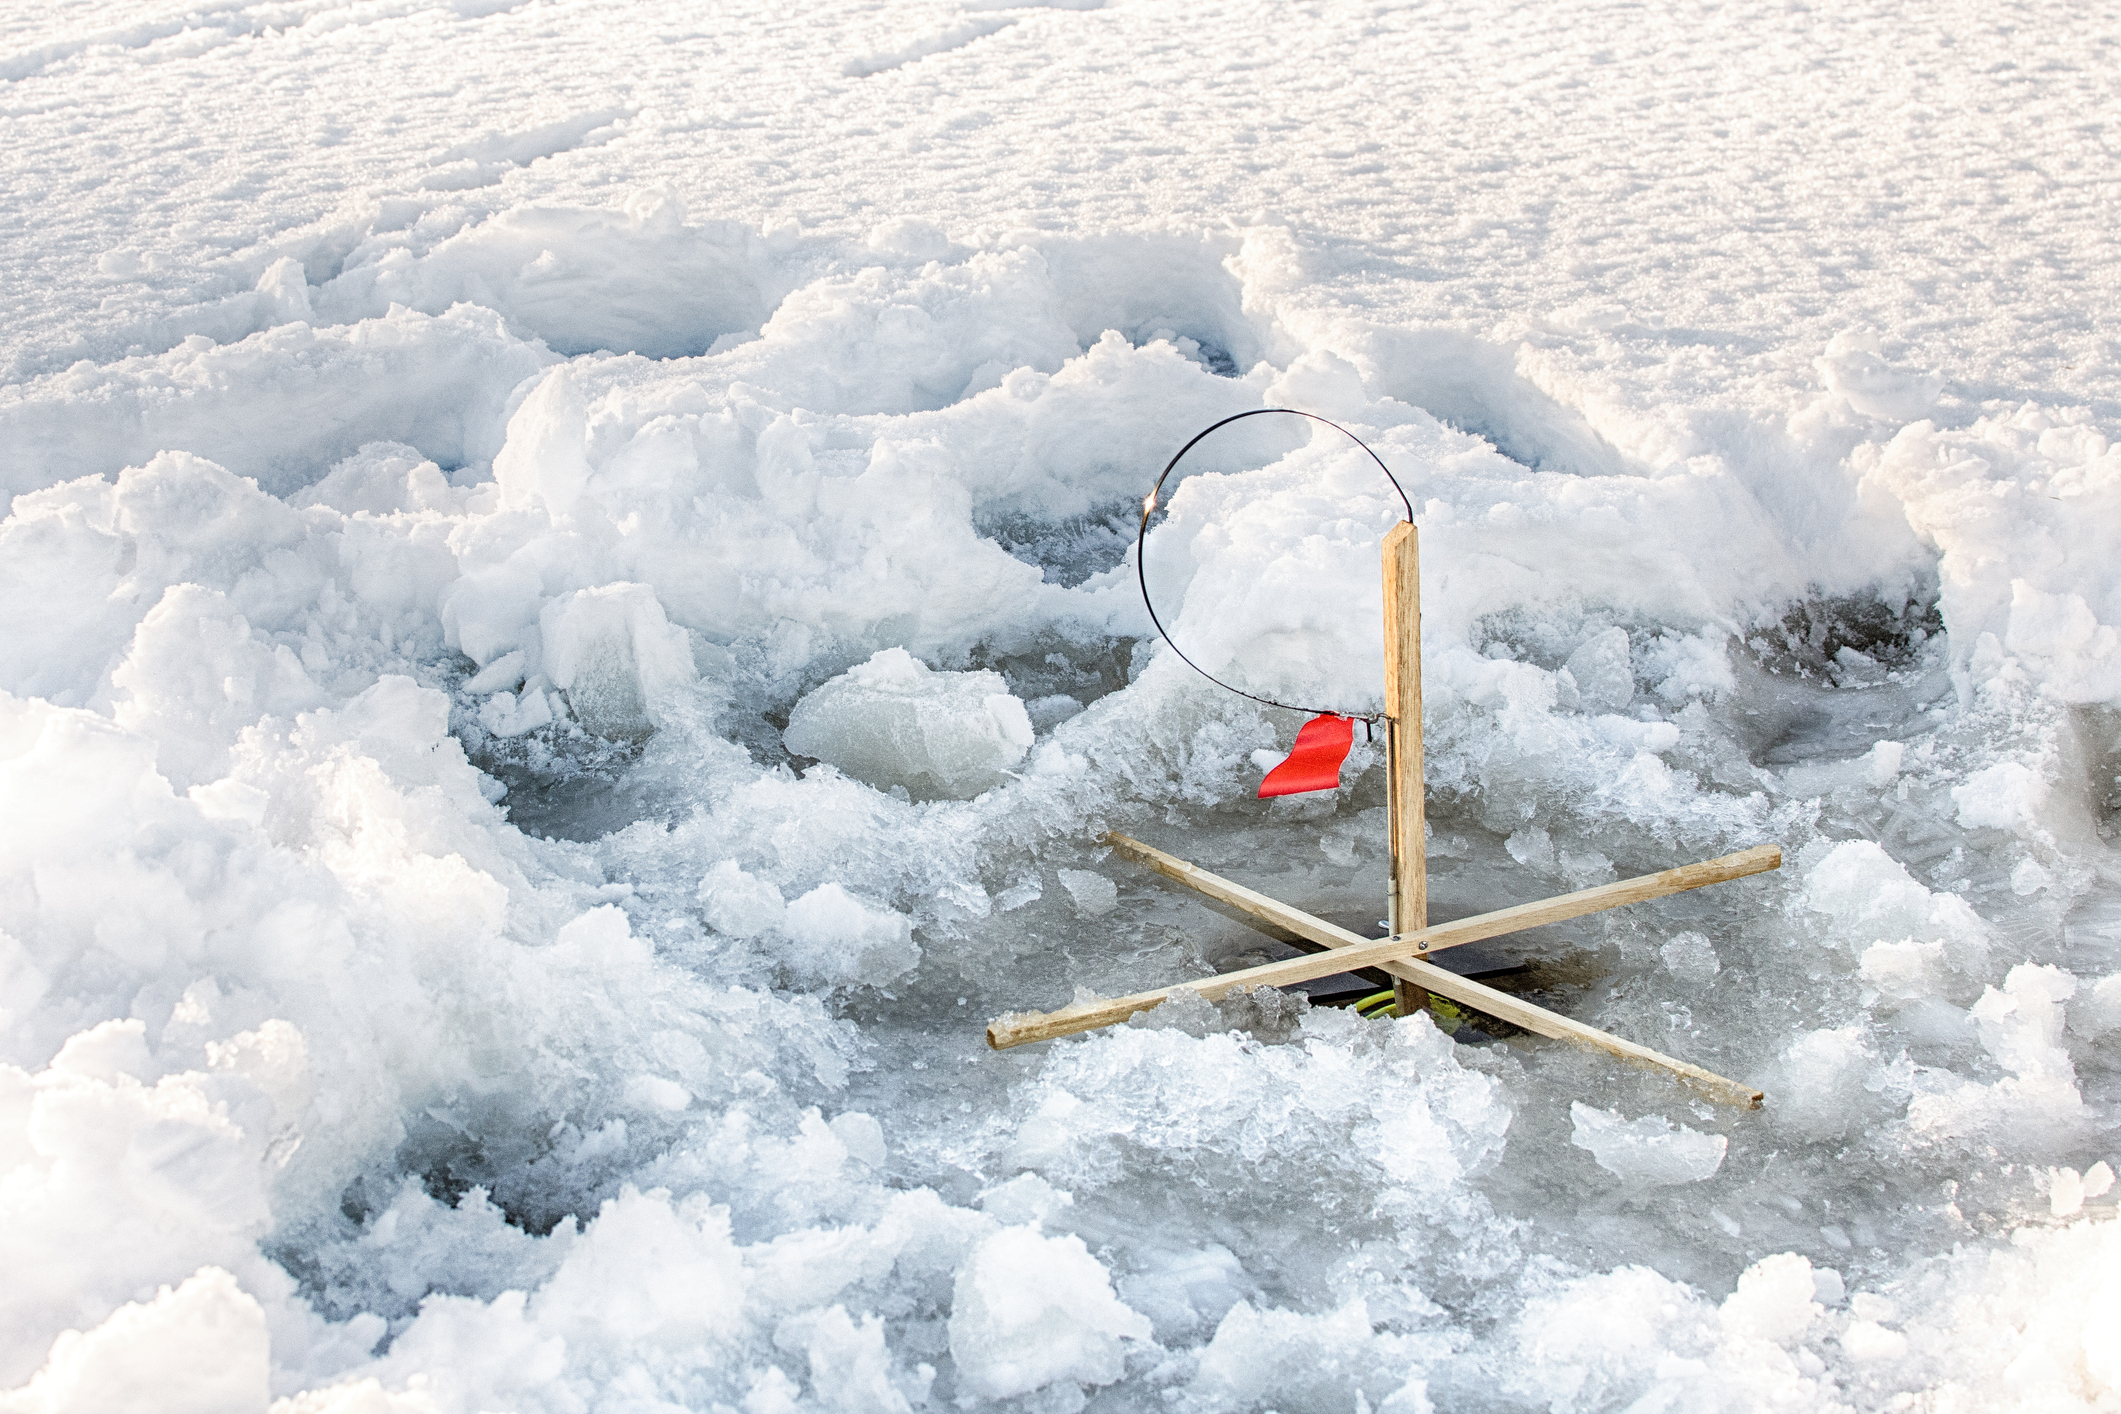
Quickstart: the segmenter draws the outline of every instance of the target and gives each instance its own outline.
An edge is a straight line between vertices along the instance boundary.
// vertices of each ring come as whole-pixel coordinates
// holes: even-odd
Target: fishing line
[[[1281,702],[1233,687],[1197,664],[1175,643],[1153,605],[1146,581],[1146,536],[1151,517],[1158,508],[1161,489],[1172,471],[1194,446],[1218,429],[1246,418],[1271,414],[1285,414],[1303,417],[1335,429],[1359,446],[1381,470],[1401,500],[1409,523],[1414,520],[1411,503],[1404,489],[1372,448],[1344,427],[1316,414],[1292,408],[1262,408],[1239,413],[1214,423],[1190,439],[1167,464],[1144,501],[1137,541],[1137,574],[1144,603],[1162,640],[1193,670],[1225,690],[1263,705],[1300,712],[1312,716],[1337,716],[1363,721],[1367,735],[1374,723],[1383,719],[1384,713],[1353,713]]]

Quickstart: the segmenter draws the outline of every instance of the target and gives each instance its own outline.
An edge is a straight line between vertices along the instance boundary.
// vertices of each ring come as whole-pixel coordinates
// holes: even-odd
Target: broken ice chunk
[[[1070,896],[1078,915],[1085,918],[1094,918],[1112,910],[1117,905],[1117,887],[1112,881],[1094,872],[1059,868],[1057,872],[1058,879]]]
[[[1723,636],[1712,633],[1690,634],[1660,633],[1647,644],[1643,652],[1645,676],[1654,681],[1657,695],[1674,704],[1694,698],[1719,698],[1731,692],[1737,683],[1729,665]]]
[[[785,960],[808,979],[883,987],[914,969],[920,962],[921,950],[911,937],[911,920],[897,912],[865,903],[836,883],[826,883],[788,904],[780,928],[790,944]]]
[[[479,707],[479,720],[486,729],[496,737],[513,737],[548,725],[555,719],[544,692],[527,689],[520,699],[508,691],[497,692]]]
[[[1244,1297],[1258,1292],[1233,1252],[1220,1244],[1211,1242],[1201,1247],[1151,1251],[1148,1260],[1117,1283],[1121,1299],[1149,1319],[1159,1336],[1205,1335]]]
[[[1838,1306],[1846,1298],[1846,1285],[1841,1272],[1831,1268],[1815,1268],[1812,1273],[1813,1289],[1813,1299],[1824,1306]]]
[[[993,903],[995,911],[1005,913],[1025,906],[1040,899],[1043,895],[1043,887],[1035,874],[1016,881],[1001,893],[994,896]]]
[[[1852,1124],[1860,1124],[1871,1102],[1872,1091],[1866,1087],[1877,1059],[1866,1041],[1863,1028],[1852,1026],[1799,1032],[1780,1054],[1773,1088],[1778,1101],[1771,1112],[1773,1124],[1814,1141],[1843,1138]]]
[[[2020,896],[2027,896],[2047,887],[2052,881],[2053,875],[2035,859],[2028,857],[2019,861],[2010,874],[2010,884],[2014,893]]]
[[[669,1079],[651,1074],[639,1074],[627,1081],[622,1092],[628,1104],[641,1111],[674,1113],[689,1107],[693,1097],[685,1087]]]
[[[888,648],[809,693],[794,707],[783,739],[791,752],[821,760],[878,789],[900,786],[919,799],[971,799],[1005,780],[1004,773],[1022,761],[1033,742],[1033,730],[1023,702],[1009,693],[1001,675],[990,671],[950,672],[932,670],[901,648]]]
[[[1635,688],[1630,656],[1630,640],[1625,630],[1616,627],[1593,636],[1574,650],[1566,661],[1565,668],[1573,679],[1584,709],[1596,712],[1616,712],[1627,706],[1633,699]]]
[[[528,668],[526,654],[520,650],[508,652],[491,662],[464,682],[464,691],[476,695],[487,695],[503,689],[511,690],[518,684],[523,682]]]
[[[1874,1322],[1859,1319],[1849,1323],[1840,1336],[1840,1346],[1849,1358],[1860,1363],[1896,1360],[1906,1355],[1908,1344],[1906,1336]]]
[[[1505,841],[1505,847],[1512,858],[1525,867],[1537,870],[1550,868],[1555,857],[1550,835],[1545,829],[1535,825],[1525,827],[1511,834]]]
[[[585,451],[586,411],[583,396],[570,370],[563,366],[550,371],[510,417],[502,449],[494,459],[495,479],[504,505],[512,508],[542,505],[554,516],[571,513],[593,473]]]
[[[1860,972],[1865,981],[1876,987],[1886,997],[1904,1000],[1933,996],[1947,981],[1943,944],[1934,940],[1923,942],[1908,939],[1898,942],[1880,942],[1864,950],[1860,960]]]
[[[1720,959],[1710,940],[1704,934],[1689,931],[1675,936],[1661,948],[1661,957],[1668,970],[1680,981],[1697,987],[1708,985],[1720,971]]]
[[[459,509],[467,494],[450,487],[439,467],[415,448],[395,442],[373,442],[362,445],[354,455],[337,463],[325,477],[308,487],[287,496],[290,506],[327,506],[349,516],[364,513],[375,516],[426,511],[445,512]]]
[[[716,931],[735,938],[750,938],[780,928],[787,912],[783,895],[773,882],[753,876],[732,859],[721,861],[707,872],[696,893],[704,908],[705,921]]]
[[[1073,1194],[1055,1188],[1037,1173],[1024,1173],[1009,1181],[985,1190],[976,1201],[983,1210],[1004,1224],[1040,1226],[1058,1212],[1073,1205]]]
[[[2030,834],[2038,829],[2050,789],[2047,781],[2031,768],[2017,761],[2003,761],[1972,774],[1964,784],[1952,787],[1949,795],[1957,807],[1957,824],[1966,829],[1994,829]]]
[[[1879,740],[1861,760],[1866,780],[1874,786],[1884,786],[1896,779],[1902,771],[1906,754],[1905,744],[1899,741]]]
[[[1827,389],[1859,414],[1896,424],[1910,423],[1927,415],[1934,407],[1944,388],[1944,378],[1932,373],[1918,373],[1887,362],[1881,342],[1875,335],[1849,330],[1836,334],[1814,365]]]
[[[1125,1371],[1127,1342],[1150,1339],[1151,1322],[1116,1299],[1108,1273],[1076,1235],[1046,1237],[1030,1226],[1006,1227],[982,1240],[957,1272],[947,1332],[961,1391],[986,1399],[1011,1399],[1055,1384],[1102,1385],[1118,1380]],[[1081,1408],[1079,1400],[1059,1407]]]
[[[1033,700],[1026,704],[1027,715],[1037,730],[1048,731],[1083,711],[1083,705],[1075,698],[1066,694],[1051,694]]]
[[[122,1074],[140,1078],[154,1078],[155,1070],[145,1040],[145,1023],[135,1018],[107,1020],[70,1037],[51,1061],[52,1070],[89,1078],[110,1081]]]
[[[2082,1209],[2085,1198],[2085,1186],[2082,1175],[2075,1169],[2066,1167],[2050,1170],[2049,1198],[2051,1214],[2058,1217],[2074,1216]]]
[[[2071,1006],[2068,1013],[2069,1029],[2088,1039],[2096,1039],[2114,1030],[2121,1030],[2121,973],[2104,978],[2090,987],[2083,999]]]
[[[695,681],[697,674],[685,629],[669,623],[652,587],[622,582],[579,591],[548,603],[539,614],[544,663],[553,683],[565,691],[575,719],[587,730],[612,740],[641,740],[652,734],[659,722],[659,705],[676,691]]]
[[[1727,1136],[1700,1133],[1682,1125],[1675,1127],[1662,1115],[1647,1115],[1632,1121],[1624,1119],[1617,1111],[1596,1109],[1577,1101],[1571,1105],[1572,1144],[1590,1152],[1599,1166],[1631,1183],[1647,1187],[1669,1186],[1706,1180],[1720,1168],[1728,1145]]]
[[[1720,1311],[1721,1323],[1728,1334],[1789,1346],[1799,1339],[1823,1310],[1814,1299],[1817,1289],[1809,1259],[1794,1253],[1782,1253],[1757,1261],[1740,1276],[1736,1290],[1723,1301]]]
[[[881,1123],[869,1114],[852,1110],[830,1120],[829,1127],[852,1158],[874,1169],[882,1168],[888,1157]]]

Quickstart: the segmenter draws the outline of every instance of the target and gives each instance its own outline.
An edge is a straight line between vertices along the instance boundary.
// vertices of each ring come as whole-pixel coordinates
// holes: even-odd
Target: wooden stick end
[[[1740,878],[1780,869],[1783,863],[1783,854],[1779,844],[1770,843],[1755,846],[1704,863],[1698,867],[1715,871],[1714,876],[1705,882],[1713,882]]]
[[[1681,1081],[1713,1101],[1747,1111],[1755,1111],[1763,1108],[1764,1092],[1704,1070],[1692,1075],[1682,1073],[1679,1077]]]
[[[1012,1012],[996,1018],[986,1028],[986,1040],[991,1049],[999,1051],[1015,1047],[1037,1037],[1026,1033],[1049,1019],[1048,1014],[1039,1012]]]
[[[995,1051],[1122,1023],[1134,1015],[1154,1009],[1165,1000],[1166,993],[1151,993],[1119,998],[1088,997],[1050,1012],[1031,1011],[1008,1013],[994,1019],[987,1028],[988,1043]]]

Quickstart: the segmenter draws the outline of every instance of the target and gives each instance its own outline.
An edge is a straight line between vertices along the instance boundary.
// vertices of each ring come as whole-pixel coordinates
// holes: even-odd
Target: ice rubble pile
[[[2118,980],[2027,959],[1960,897],[1835,822],[1874,812],[1880,839],[1961,842],[1954,868],[2050,923],[2094,877],[2082,707],[2121,698],[2121,457],[2075,413],[1999,409],[1961,429],[1890,424],[1890,376],[1842,351],[1820,397],[1860,446],[1821,434],[1798,499],[1717,458],[1534,471],[1423,412],[1406,336],[1282,307],[1276,239],[950,245],[904,225],[806,279],[772,242],[645,207],[626,213],[511,212],[418,259],[387,253],[312,291],[281,270],[270,331],[42,379],[2,409],[15,496],[0,535],[0,1165],[5,1165],[0,1409],[116,1408],[154,1388],[165,1406],[323,1411],[646,1406],[897,1410],[954,1400],[1070,1410],[1101,1385],[1132,1406],[1422,1409],[1482,1399],[1573,1409],[1630,1401],[1865,1403],[1953,1387],[2093,1404],[2115,1397],[2116,1225],[2101,1220],[1845,1280],[1782,1248],[1850,1235],[1767,1207],[1767,1145],[1796,1153],[1797,1207],[1843,1199],[1824,1157],[1859,1143],[1862,1163],[1932,1187],[2007,1165],[2045,1165],[2058,1214],[2098,1186],[2084,1044],[2116,1026]],[[1043,568],[1141,493],[1144,450],[1231,411],[1287,402],[1348,420],[1399,470],[1421,514],[1439,859],[1480,833],[1535,879],[1607,879],[1627,851],[1785,839],[1793,878],[1743,927],[1614,945],[1695,998],[1694,1041],[1777,1092],[1762,1125],[1706,1133],[1645,1110],[1672,1102],[1559,1056],[1464,1057],[1427,1025],[1314,1014],[1245,1038],[1186,1016],[914,1081],[979,1008],[908,1013],[893,988],[1008,1005],[1077,938],[1107,939],[1118,893],[1080,843],[1097,823],[1150,812],[1201,828],[1230,819],[1276,726],[1148,649],[1099,676],[1147,626],[1115,556],[1072,584]],[[1398,508],[1370,462],[1329,439],[1249,424],[1203,451],[1149,544],[1151,587],[1203,667],[1273,696],[1357,698],[1379,669],[1372,546]],[[1847,688],[1951,675],[1874,747],[1764,770],[1738,744],[1771,692],[1740,638],[1809,593],[1914,592],[1934,563],[1948,635],[1894,668],[1850,647],[1818,668]],[[1638,1264],[1602,1271],[1524,1257],[1536,1233],[1504,1214],[1546,1163],[1592,1194],[1596,1230],[1624,1232],[1653,1188],[1745,1272],[1724,1302]],[[524,833],[498,775],[600,752],[615,761],[633,821],[588,843]],[[567,325],[588,293],[638,279],[628,341]],[[1524,1108],[1556,1076],[1593,1098],[1562,1128]],[[572,273],[567,299],[511,275],[534,244]],[[1603,445],[1582,419],[1544,430],[1552,445]],[[1943,1252],[1959,1233],[1909,1218]]]

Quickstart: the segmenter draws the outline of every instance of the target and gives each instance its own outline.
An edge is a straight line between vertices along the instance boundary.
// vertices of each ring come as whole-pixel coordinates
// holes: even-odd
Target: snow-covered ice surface
[[[0,14],[8,190],[0,282],[0,1410],[525,1411],[2063,1409],[2121,1408],[2121,872],[2121,353],[2116,331],[2121,19],[2096,5],[846,4],[97,0]],[[1106,1034],[992,1054],[987,1017],[1261,961],[1278,946],[1095,848],[1116,827],[1357,928],[1375,925],[1384,880],[1382,753],[1359,742],[1336,796],[1252,798],[1297,723],[1217,691],[1156,647],[1133,585],[1134,507],[1178,442],[1217,417],[1278,403],[1356,428],[1401,475],[1423,525],[1433,917],[1460,915],[1775,840],[1782,872],[1463,951],[1546,1004],[1765,1088],[1749,1115],[1557,1045],[1263,999],[1179,1004]],[[1151,585],[1202,666],[1269,695],[1370,706],[1380,670],[1375,548],[1398,504],[1359,451],[1287,419],[1253,419],[1201,446],[1149,542]]]

